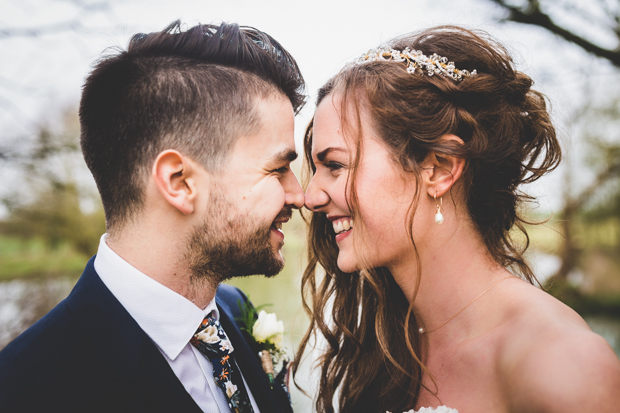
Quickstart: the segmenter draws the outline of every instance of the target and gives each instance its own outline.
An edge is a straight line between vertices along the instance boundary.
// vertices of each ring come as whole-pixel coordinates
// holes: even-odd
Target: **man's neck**
[[[117,236],[107,238],[105,244],[124,260],[143,273],[161,284],[186,298],[202,310],[214,299],[218,283],[206,278],[197,279],[192,276],[186,262],[182,261],[183,251],[180,247],[181,243],[178,234],[170,234],[169,238],[160,234],[148,234],[140,233],[140,236]]]

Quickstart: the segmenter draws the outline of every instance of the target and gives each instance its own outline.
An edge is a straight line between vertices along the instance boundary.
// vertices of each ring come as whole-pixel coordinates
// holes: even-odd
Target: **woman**
[[[312,335],[323,336],[327,349],[319,360],[321,375],[316,410],[324,412],[360,412],[401,412],[415,408],[448,406],[462,412],[599,412],[620,410],[620,362],[606,341],[594,334],[575,312],[533,285],[536,280],[523,255],[528,243],[520,208],[531,198],[521,192],[520,185],[534,181],[558,165],[562,153],[541,94],[531,89],[532,79],[515,69],[505,49],[485,34],[450,26],[440,27],[395,39],[386,48],[373,50],[342,70],[320,90],[315,117],[305,136],[305,152],[312,174],[306,193],[306,207],[312,211],[309,235],[309,264],[302,281],[311,323],[296,360],[298,364]]]

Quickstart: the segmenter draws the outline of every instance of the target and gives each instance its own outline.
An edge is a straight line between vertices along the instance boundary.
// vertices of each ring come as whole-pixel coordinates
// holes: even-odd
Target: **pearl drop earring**
[[[436,196],[436,192],[434,196],[434,197],[437,207],[435,217],[435,222],[439,225],[440,225],[444,222],[444,218],[442,212],[442,198],[441,196],[439,202],[437,202]]]

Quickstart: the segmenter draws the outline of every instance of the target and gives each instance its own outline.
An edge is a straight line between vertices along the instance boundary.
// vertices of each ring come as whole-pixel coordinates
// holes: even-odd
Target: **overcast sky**
[[[255,27],[272,35],[297,59],[308,85],[309,103],[297,118],[296,139],[300,140],[305,126],[312,115],[316,90],[345,64],[369,49],[397,35],[439,24],[455,24],[486,30],[497,38],[513,52],[519,68],[534,78],[537,88],[550,96],[557,124],[563,128],[571,103],[575,99],[574,90],[582,87],[585,53],[540,29],[514,24],[498,24],[503,13],[488,0],[345,0],[316,0],[296,1],[290,0],[236,1],[190,0],[0,0],[0,140],[27,135],[34,125],[54,121],[64,108],[77,106],[81,86],[93,63],[107,47],[124,47],[133,33],[159,31],[178,18],[188,25],[226,21]],[[74,24],[75,30],[31,36],[7,36],[2,34],[1,29],[43,29],[70,22]],[[534,191],[542,196],[542,206],[553,209],[558,205],[548,189],[559,181],[552,177]],[[594,71],[600,85],[609,79],[609,71],[603,68]],[[91,5],[91,11],[86,11],[75,4]],[[570,131],[566,131],[565,139],[570,145]],[[596,37],[596,27],[591,30]]]

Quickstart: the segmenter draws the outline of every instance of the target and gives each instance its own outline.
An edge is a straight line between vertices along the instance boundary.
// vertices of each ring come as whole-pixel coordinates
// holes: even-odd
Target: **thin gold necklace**
[[[437,330],[445,325],[456,317],[491,289],[501,282],[507,279],[512,278],[512,276],[507,277],[502,279],[498,281],[493,284],[480,294],[472,301],[463,308],[453,316],[437,327],[435,329],[427,331],[422,327],[419,328],[419,334],[425,334],[433,332]]]

